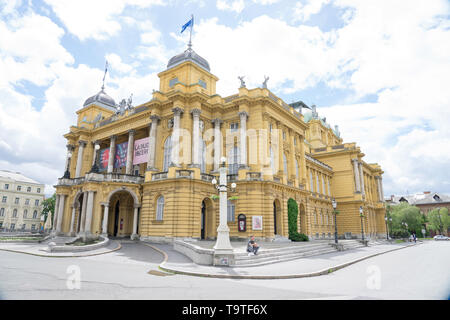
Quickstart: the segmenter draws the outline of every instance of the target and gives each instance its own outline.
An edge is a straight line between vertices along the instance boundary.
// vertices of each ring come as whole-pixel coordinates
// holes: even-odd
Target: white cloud
[[[225,11],[233,11],[237,13],[240,13],[245,8],[245,4],[244,0],[217,0],[216,4],[217,8],[217,9]]]
[[[310,16],[314,14],[316,14],[320,12],[324,5],[328,4],[331,0],[306,0],[305,3],[301,2],[297,2],[294,8],[294,21],[299,20],[304,22],[308,20],[309,20]]]
[[[45,0],[46,3],[50,5],[58,17],[64,24],[67,27],[68,31],[76,36],[81,40],[85,40],[91,38],[98,40],[103,40],[115,35],[121,30],[121,25],[116,17],[122,13],[126,6],[135,6],[139,8],[147,8],[156,5],[164,5],[164,1],[160,0],[97,0],[93,1],[89,0],[80,0],[76,1],[68,0]]]
[[[235,93],[239,85],[237,76],[244,75],[248,87],[261,85],[265,75],[270,76],[269,87],[273,90],[282,90],[286,92],[296,91],[307,87],[328,76],[336,68],[337,60],[328,53],[329,49],[327,45],[332,35],[322,32],[317,27],[303,26],[290,26],[285,22],[264,15],[247,22],[243,22],[234,29],[218,23],[218,18],[202,21],[197,26],[193,41],[195,51],[209,61],[212,72],[220,77],[217,88],[220,94],[226,95]],[[286,87],[286,81],[292,82]]]
[[[0,21],[0,46],[1,50],[0,61],[0,65],[4,71],[0,73],[0,84],[15,83],[22,80],[27,80],[39,86],[47,85],[55,76],[53,69],[60,63],[67,63],[71,64],[74,60],[72,56],[59,42],[65,31],[60,28],[48,18],[32,13],[19,18],[15,18],[8,20],[8,24],[4,21]]]

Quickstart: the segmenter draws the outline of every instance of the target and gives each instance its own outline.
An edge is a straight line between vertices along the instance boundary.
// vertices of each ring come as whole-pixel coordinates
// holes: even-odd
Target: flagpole
[[[191,14],[191,21],[192,19],[190,34],[190,38],[188,46],[190,49],[192,46],[191,38],[192,36],[192,32],[193,28],[194,20],[193,14]]]

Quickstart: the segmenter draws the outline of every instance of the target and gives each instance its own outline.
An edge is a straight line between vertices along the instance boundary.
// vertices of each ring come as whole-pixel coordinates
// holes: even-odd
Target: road
[[[173,275],[148,274],[151,269],[154,274],[163,258],[161,254],[142,244],[124,243],[121,250],[103,255],[79,258],[52,258],[0,251],[0,299],[191,299],[195,300],[212,299],[287,299],[450,299],[450,241],[443,242],[428,241],[423,244],[388,253],[368,259],[324,276],[317,277],[283,280],[242,280],[220,279]],[[78,287],[77,279],[81,280]]]

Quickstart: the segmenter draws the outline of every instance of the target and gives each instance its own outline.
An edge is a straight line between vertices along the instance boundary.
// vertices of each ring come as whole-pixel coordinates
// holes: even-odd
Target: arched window
[[[164,198],[163,196],[159,196],[157,200],[157,205],[156,220],[162,221],[163,220],[164,206]]]
[[[167,172],[170,165],[171,160],[172,146],[171,140],[171,136],[169,136],[166,140],[164,144],[164,154],[163,171],[166,172]]]
[[[27,217],[27,209],[25,209],[23,213],[23,218],[26,219]]]
[[[283,162],[284,172],[287,177],[288,175],[287,159],[286,156],[283,152]]]
[[[36,210],[33,212],[33,219],[36,219],[37,218],[37,214],[38,214]]]
[[[229,157],[228,158],[229,170],[229,174],[236,174],[238,173],[239,163],[239,148],[236,146],[234,146],[234,147],[230,149]]]
[[[235,205],[232,201],[228,200],[227,203],[227,221],[230,222],[234,222],[235,220]]]
[[[296,178],[299,179],[299,171],[298,162],[296,158],[295,160],[295,164],[296,174]]]

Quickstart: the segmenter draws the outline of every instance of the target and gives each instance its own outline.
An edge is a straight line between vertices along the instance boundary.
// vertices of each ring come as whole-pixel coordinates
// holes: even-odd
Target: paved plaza
[[[262,266],[243,268],[223,268],[193,265],[191,260],[175,251],[168,245],[113,240],[109,247],[111,252],[81,257],[47,257],[0,250],[0,299],[200,299],[282,299],[448,299],[450,292],[450,272],[448,271],[450,242],[425,241],[421,244],[405,247],[410,244],[372,246],[305,258]],[[166,265],[183,270],[189,270],[212,275],[216,274],[279,275],[298,274],[311,272],[367,257],[372,256],[338,270],[320,276],[286,279],[222,279],[209,277],[167,273],[158,268],[166,259]],[[80,280],[78,287],[73,281],[75,274]],[[115,249],[116,245],[120,245],[120,249]]]

